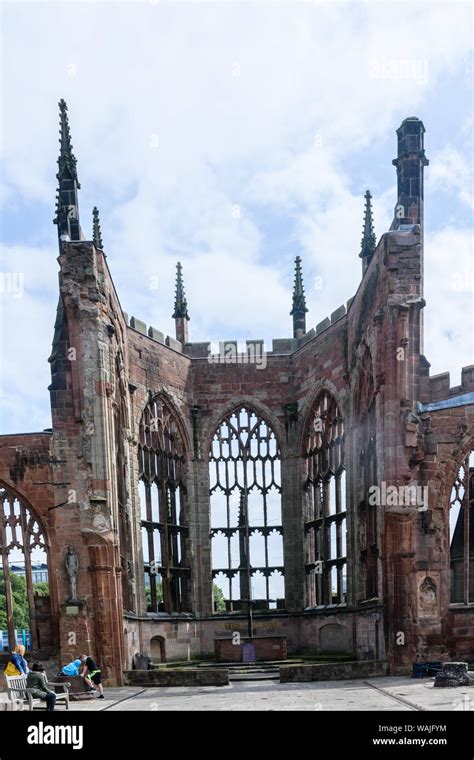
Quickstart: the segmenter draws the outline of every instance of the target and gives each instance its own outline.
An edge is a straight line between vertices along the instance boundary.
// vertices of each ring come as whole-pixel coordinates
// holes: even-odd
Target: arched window
[[[164,400],[158,397],[150,401],[143,413],[139,428],[138,456],[139,460],[139,491],[141,510],[142,542],[144,560],[147,604],[148,611],[182,612],[190,610],[190,569],[188,559],[188,528],[186,506],[186,491],[184,483],[185,446],[172,410]]]
[[[451,585],[450,600],[452,604],[474,604],[474,452],[471,452],[465,459],[460,468],[451,493],[449,522],[450,534],[450,564]]]
[[[344,466],[344,432],[343,421],[334,398],[325,389],[318,396],[313,406],[305,432],[303,456],[305,461],[305,523],[307,606],[314,606],[345,603],[347,598],[346,515],[345,471]]]
[[[16,643],[24,644],[28,650],[36,650],[41,646],[48,646],[52,643],[49,616],[41,615],[42,620],[38,620],[37,607],[43,610],[49,594],[48,579],[48,560],[46,543],[42,527],[39,521],[31,512],[27,505],[6,485],[0,484],[0,550],[2,562],[0,577],[0,595],[5,601],[5,606],[0,606],[0,651],[13,648]],[[41,603],[37,602],[41,596]]]
[[[212,573],[214,581],[214,611],[246,609],[250,599],[254,609],[284,608],[284,581],[280,465],[280,450],[275,434],[266,421],[255,411],[242,407],[223,419],[213,437],[209,454],[212,556]]]

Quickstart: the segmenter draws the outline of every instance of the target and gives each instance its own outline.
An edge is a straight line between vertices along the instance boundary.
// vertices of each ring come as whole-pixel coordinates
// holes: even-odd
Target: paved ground
[[[301,684],[281,684],[273,682],[235,682],[225,687],[203,687],[149,688],[127,687],[105,689],[105,700],[94,700],[70,702],[70,709],[76,711],[135,711],[140,710],[155,711],[178,710],[213,711],[298,710],[312,711],[351,710],[378,711],[393,711],[474,710],[474,688],[434,689],[432,679],[419,680],[404,678],[375,678],[364,681],[355,680]],[[64,709],[59,707],[58,712]]]

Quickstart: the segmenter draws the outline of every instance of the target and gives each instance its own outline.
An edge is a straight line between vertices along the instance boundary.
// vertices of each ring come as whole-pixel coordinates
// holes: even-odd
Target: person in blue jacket
[[[28,665],[26,660],[24,656],[25,654],[25,646],[18,644],[15,648],[11,653],[9,661],[13,663],[17,669],[22,674],[27,675],[29,671]]]
[[[75,659],[75,660],[62,668],[61,673],[62,675],[71,676],[80,676],[79,668],[81,665],[81,659]]]

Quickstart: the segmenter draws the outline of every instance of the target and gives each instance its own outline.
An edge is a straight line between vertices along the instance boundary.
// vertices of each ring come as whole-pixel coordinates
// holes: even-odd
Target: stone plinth
[[[216,661],[221,662],[233,662],[252,661],[243,654],[249,651],[247,645],[253,645],[255,648],[255,661],[287,660],[287,640],[285,636],[268,636],[264,637],[240,637],[239,643],[233,643],[233,638],[214,639]]]

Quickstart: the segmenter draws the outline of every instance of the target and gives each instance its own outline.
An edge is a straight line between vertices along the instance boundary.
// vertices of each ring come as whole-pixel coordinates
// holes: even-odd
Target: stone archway
[[[150,653],[152,660],[159,662],[166,662],[165,639],[161,636],[153,636],[150,641]]]
[[[0,592],[5,598],[6,628],[0,637],[0,653],[3,649],[5,634],[8,642],[7,649],[12,650],[17,643],[22,643],[29,651],[48,653],[52,651],[55,641],[50,590],[52,581],[49,560],[49,547],[44,526],[40,518],[26,499],[9,486],[0,481]]]

